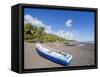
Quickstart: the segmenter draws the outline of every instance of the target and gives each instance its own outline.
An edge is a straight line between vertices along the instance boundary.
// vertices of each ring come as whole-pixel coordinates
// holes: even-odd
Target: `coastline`
[[[94,65],[94,45],[89,43],[84,43],[84,45],[82,46],[69,46],[65,44],[56,42],[52,42],[54,43],[41,43],[41,45],[44,45],[54,49],[58,50],[67,54],[67,53],[72,55],[73,57],[72,61],[71,62],[67,67],[72,66],[83,66],[90,65]],[[37,53],[35,43],[29,43],[25,42],[24,45],[24,50],[25,48],[24,53],[24,65],[25,69],[30,69],[34,68],[32,69],[39,68],[46,68],[61,67],[66,67],[61,65],[60,65],[46,59],[42,57]]]

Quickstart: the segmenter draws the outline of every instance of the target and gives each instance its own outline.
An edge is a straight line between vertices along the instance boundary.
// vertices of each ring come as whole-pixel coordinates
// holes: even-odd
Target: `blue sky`
[[[34,24],[39,24],[45,27],[46,27],[46,32],[55,34],[62,37],[70,39],[74,39],[78,41],[94,41],[94,13],[92,12],[75,11],[63,10],[58,10],[38,9],[29,8],[25,8],[24,11],[24,22],[26,23],[30,22]]]

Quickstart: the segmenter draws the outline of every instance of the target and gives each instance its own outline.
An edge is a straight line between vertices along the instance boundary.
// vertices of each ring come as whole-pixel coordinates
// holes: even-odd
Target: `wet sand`
[[[85,45],[81,47],[77,46],[67,46],[66,44],[58,43],[40,43],[42,44],[55,49],[59,50],[59,51],[67,53],[72,55],[73,57],[72,61],[70,63],[67,67],[70,66],[83,66],[94,65],[94,48],[93,44],[83,44]],[[24,46],[24,69],[30,69],[45,68],[60,67],[64,67],[64,66],[57,64],[42,57],[37,53],[35,43],[26,43],[25,41]]]

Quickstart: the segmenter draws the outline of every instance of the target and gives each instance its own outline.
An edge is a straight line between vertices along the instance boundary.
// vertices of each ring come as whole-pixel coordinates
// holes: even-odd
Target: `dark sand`
[[[72,61],[71,62],[67,67],[70,66],[83,66],[94,65],[94,48],[93,44],[83,44],[85,45],[81,47],[77,46],[68,46],[64,44],[58,43],[44,43],[42,44],[58,50],[72,55],[73,57]],[[64,67],[64,66],[57,64],[42,57],[37,53],[35,43],[25,43],[24,46],[25,47],[24,50],[24,69],[32,69],[41,68],[45,68],[60,67]]]

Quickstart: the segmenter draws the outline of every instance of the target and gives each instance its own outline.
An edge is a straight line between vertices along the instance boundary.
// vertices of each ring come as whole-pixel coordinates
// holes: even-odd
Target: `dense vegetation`
[[[41,43],[46,42],[58,42],[67,41],[63,38],[57,36],[57,35],[46,33],[44,30],[46,29],[44,27],[40,27],[35,25],[33,25],[29,23],[25,24],[24,25],[24,40],[28,42],[43,42]]]

